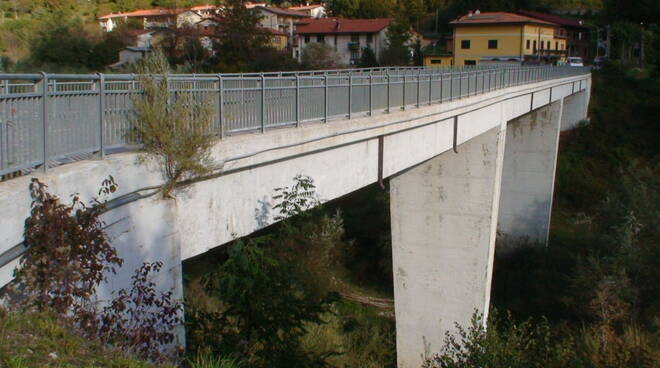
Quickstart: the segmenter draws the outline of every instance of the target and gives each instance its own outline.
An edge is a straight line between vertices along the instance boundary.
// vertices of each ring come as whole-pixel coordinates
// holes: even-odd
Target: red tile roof
[[[582,21],[574,19],[566,18],[561,17],[556,15],[537,12],[531,11],[521,10],[517,12],[517,13],[525,16],[546,21],[558,24],[564,26],[569,27],[588,28]]]
[[[288,34],[282,31],[273,29],[271,28],[259,27],[259,30],[264,31],[262,32],[269,33],[275,35],[284,36],[288,36]]]
[[[120,13],[113,13],[99,17],[98,19],[107,19],[121,17],[135,17],[158,16],[170,16],[177,15],[190,9],[165,9],[157,8],[155,9],[150,9],[138,10],[130,12]]]
[[[312,5],[293,6],[289,7],[288,9],[299,11],[304,10],[309,10],[318,8],[324,6],[321,4],[310,4]]]
[[[275,14],[284,16],[301,17],[309,17],[309,15],[303,12],[292,10],[274,7],[260,6],[256,6],[257,9],[269,11]]]
[[[381,31],[390,25],[395,20],[392,18],[363,19],[323,18],[318,19],[306,19],[297,23],[296,32],[300,34],[332,34],[355,33],[376,33]]]
[[[449,23],[451,24],[458,25],[481,24],[495,24],[500,23],[504,24],[509,23],[528,23],[552,25],[557,25],[554,23],[513,13],[503,12],[483,12],[479,14],[465,15]]]

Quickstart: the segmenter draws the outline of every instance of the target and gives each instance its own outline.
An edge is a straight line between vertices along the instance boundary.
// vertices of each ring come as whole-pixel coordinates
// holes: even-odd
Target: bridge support
[[[453,330],[455,323],[468,324],[475,309],[487,314],[490,296],[490,288],[505,135],[499,126],[459,146],[458,153],[446,152],[392,178],[390,182],[392,237],[398,368],[419,368],[423,361],[423,356],[439,352],[443,344],[445,332]]]
[[[587,118],[588,114],[588,109],[590,88],[589,88],[564,98],[564,103],[563,112],[561,118],[561,131],[571,130],[577,127],[581,121]]]
[[[498,230],[500,237],[500,243],[508,247],[524,242],[547,244],[549,233],[560,128],[564,101],[560,100],[509,122],[507,127],[501,197],[500,201]]]

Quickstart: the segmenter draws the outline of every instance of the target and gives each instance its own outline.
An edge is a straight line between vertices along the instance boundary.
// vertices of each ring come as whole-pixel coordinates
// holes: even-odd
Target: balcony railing
[[[590,73],[588,68],[548,67],[491,67],[465,69],[415,68],[387,68],[260,74],[168,75],[168,84],[173,97],[189,93],[197,100],[212,103],[215,113],[213,131],[219,138],[243,132],[263,132],[276,127],[297,126],[314,121],[328,122],[333,119],[344,119],[450,101],[523,84]],[[99,74],[89,75],[43,74],[0,74],[0,175],[30,171],[39,167],[43,169],[96,155],[101,156],[134,148],[139,144],[130,133],[134,116],[132,100],[141,94],[139,84],[134,75]]]

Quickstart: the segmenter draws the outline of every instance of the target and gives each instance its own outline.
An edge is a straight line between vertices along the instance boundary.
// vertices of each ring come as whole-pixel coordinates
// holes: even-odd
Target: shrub
[[[214,168],[210,153],[215,139],[212,133],[213,116],[211,104],[207,101],[198,102],[192,92],[179,92],[173,96],[170,92],[168,78],[169,64],[162,51],[156,50],[138,66],[139,80],[142,91],[134,100],[135,116],[133,123],[133,136],[142,141],[145,158],[155,160],[160,166],[166,181],[162,189],[164,198],[171,197],[172,190],[183,181],[209,173]]]
[[[475,313],[472,318],[471,325],[466,328],[457,324],[455,334],[446,332],[445,343],[440,353],[426,360],[423,368],[480,368],[484,367],[493,368],[549,368],[580,367],[582,363],[575,357],[574,346],[570,341],[566,342],[559,341],[552,335],[549,324],[544,319],[536,323],[530,320],[519,323],[513,321],[510,315],[505,318],[500,319],[497,313],[492,313],[489,319],[488,328],[484,327],[482,317]]]

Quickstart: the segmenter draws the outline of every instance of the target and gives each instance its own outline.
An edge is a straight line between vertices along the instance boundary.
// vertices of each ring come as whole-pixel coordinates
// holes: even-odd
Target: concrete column
[[[561,131],[571,130],[577,127],[581,121],[587,118],[587,112],[589,100],[589,90],[585,90],[564,98],[564,106],[561,118]]]
[[[554,186],[560,128],[563,106],[564,101],[560,100],[509,122],[506,131],[506,140],[498,229],[502,244],[511,245],[522,241],[546,244],[548,239]]]
[[[487,313],[490,296],[490,287],[505,134],[497,127],[459,146],[458,153],[448,151],[392,178],[390,182],[394,284],[398,368],[420,368],[424,357],[439,352],[443,345],[445,332],[453,330],[455,322],[467,326],[474,311]]]

